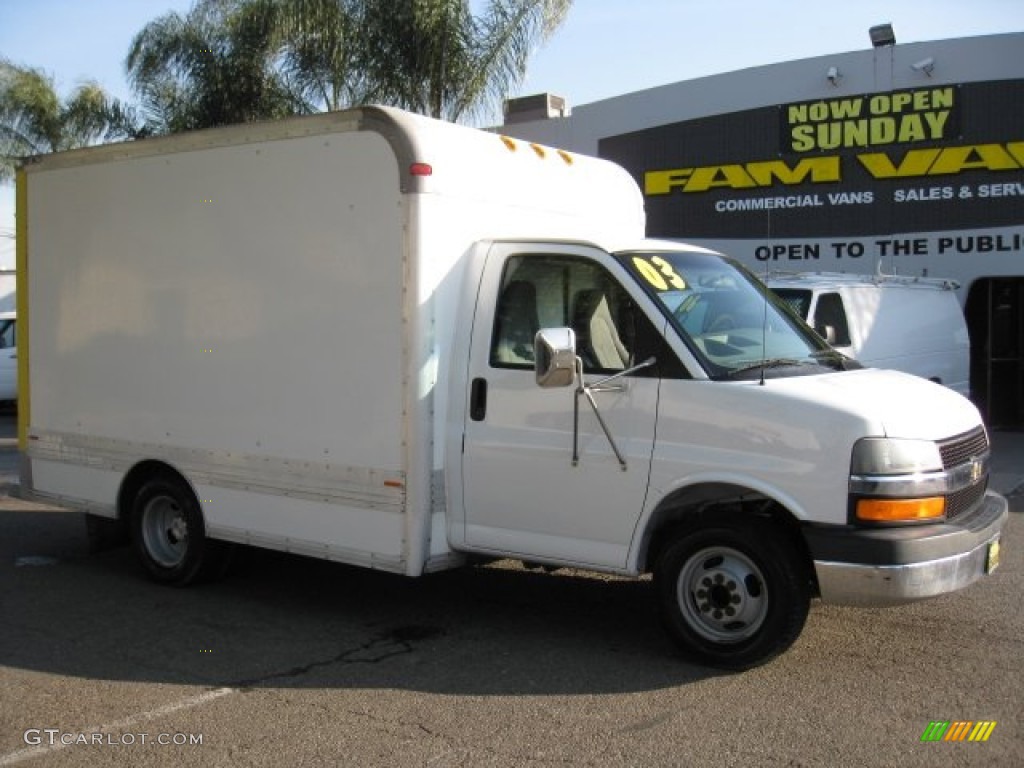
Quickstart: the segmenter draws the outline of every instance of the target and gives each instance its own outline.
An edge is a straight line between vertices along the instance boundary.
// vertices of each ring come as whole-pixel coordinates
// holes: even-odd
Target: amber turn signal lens
[[[945,512],[945,500],[942,496],[917,499],[861,499],[856,502],[856,515],[859,520],[874,522],[901,522],[941,518]]]

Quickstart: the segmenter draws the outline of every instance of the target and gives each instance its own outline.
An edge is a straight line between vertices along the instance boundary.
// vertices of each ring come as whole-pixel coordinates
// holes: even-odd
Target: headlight
[[[854,445],[851,462],[851,475],[859,476],[872,475],[896,475],[915,474],[925,472],[942,472],[943,466],[938,447],[935,442],[922,440],[881,438],[863,438]]]
[[[855,444],[852,452],[850,486],[854,517],[860,521],[876,523],[900,523],[939,519],[945,515],[945,492],[947,480],[938,446],[934,442],[922,440],[879,438],[863,438]]]

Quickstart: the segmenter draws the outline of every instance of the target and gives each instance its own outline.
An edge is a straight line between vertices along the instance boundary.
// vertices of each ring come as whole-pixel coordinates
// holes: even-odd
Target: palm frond
[[[26,158],[34,155],[92,144],[107,136],[115,128],[112,122],[121,106],[115,101],[110,99],[96,83],[85,83],[77,87],[63,103],[55,89],[53,79],[40,70],[17,66],[7,61],[0,61],[0,181],[9,181],[13,176],[17,164]]]
[[[520,84],[525,76],[530,56],[543,44],[564,21],[571,7],[571,0],[492,0],[482,20],[475,68],[476,80],[468,91],[473,100],[460,104],[460,113],[481,108],[499,106],[514,88]]]

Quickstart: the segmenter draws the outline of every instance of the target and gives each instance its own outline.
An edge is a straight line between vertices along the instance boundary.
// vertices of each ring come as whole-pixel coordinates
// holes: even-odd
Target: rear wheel
[[[663,622],[678,645],[703,664],[730,669],[743,669],[760,664],[787,649],[795,641],[803,627],[809,608],[810,590],[803,559],[795,546],[768,520],[724,512],[703,514],[689,522],[666,548],[657,565],[655,577]]]
[[[198,502],[189,487],[175,477],[157,476],[143,484],[134,498],[131,511],[131,529],[133,544],[143,566],[153,579],[161,583],[181,586],[222,575],[226,566],[229,552],[228,545],[206,538],[203,518]]]

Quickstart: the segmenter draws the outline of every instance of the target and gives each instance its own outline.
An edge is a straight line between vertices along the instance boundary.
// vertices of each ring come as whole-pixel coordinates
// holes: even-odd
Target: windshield
[[[854,363],[833,350],[800,319],[787,304],[765,288],[762,283],[735,261],[715,254],[686,251],[630,252],[616,254],[617,258],[659,304],[693,354],[697,357],[711,378],[760,378],[810,374],[853,367]]]

